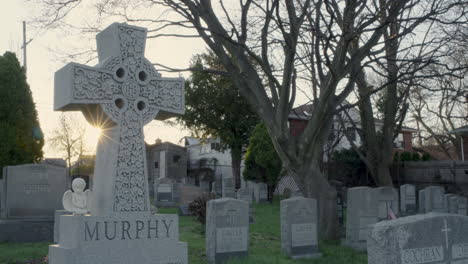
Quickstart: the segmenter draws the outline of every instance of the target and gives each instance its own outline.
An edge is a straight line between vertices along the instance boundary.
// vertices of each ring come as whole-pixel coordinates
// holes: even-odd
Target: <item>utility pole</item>
[[[27,65],[27,45],[33,40],[31,39],[28,41],[26,41],[26,23],[27,22],[23,21],[23,47],[22,45],[23,53],[23,65],[25,73],[26,75]]]

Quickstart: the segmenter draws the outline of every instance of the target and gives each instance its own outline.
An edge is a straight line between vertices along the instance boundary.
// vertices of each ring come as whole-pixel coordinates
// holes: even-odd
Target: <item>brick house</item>
[[[347,115],[342,116],[345,127],[342,126],[338,116],[336,116],[332,128],[333,134],[330,135],[330,139],[338,140],[337,144],[334,144],[334,150],[347,149],[352,147],[350,140],[357,146],[361,146],[361,139],[353,124],[360,125],[360,116],[358,110],[354,107],[347,110]],[[288,117],[290,132],[293,136],[299,136],[303,131],[307,125],[309,119],[310,119],[313,108],[313,104],[307,104],[294,108],[291,112]],[[395,151],[412,151],[413,149],[412,141],[413,133],[417,132],[417,130],[403,126],[394,143]],[[376,120],[376,124],[378,128],[383,126],[383,120]]]

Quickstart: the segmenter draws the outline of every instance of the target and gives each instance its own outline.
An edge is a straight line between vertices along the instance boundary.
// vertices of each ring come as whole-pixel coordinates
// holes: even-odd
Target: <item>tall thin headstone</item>
[[[373,189],[369,187],[356,187],[352,188],[348,188],[347,194],[346,228],[346,235],[345,244],[348,246],[358,250],[366,250],[366,243],[371,226],[379,221],[377,212],[378,210],[378,206],[375,200],[375,197]]]
[[[462,196],[458,196],[458,214],[462,215],[467,216],[468,199],[467,198]]]
[[[416,189],[414,185],[409,184],[405,184],[401,186],[400,187],[400,209],[402,214],[405,215],[411,215],[416,213],[417,212],[416,193]]]
[[[235,189],[234,179],[232,178],[223,178],[222,181],[222,197],[225,198],[236,198]]]
[[[316,258],[322,256],[318,249],[317,202],[315,199],[300,197],[293,197],[293,198],[283,200],[280,202],[281,220],[281,240],[282,250],[289,256],[295,259],[300,258]]]
[[[70,63],[55,73],[55,110],[64,111],[74,111],[81,110],[90,123],[104,128],[97,147],[93,192],[90,215],[60,215],[60,225],[59,244],[49,246],[49,264],[63,263],[91,263],[187,263],[187,243],[179,242],[178,215],[152,215],[150,209],[146,154],[143,132],[143,126],[155,118],[161,120],[184,112],[184,81],[180,78],[162,78],[153,66],[144,56],[147,29],[124,24],[114,23],[97,35],[97,44],[99,64],[94,67]]]
[[[425,190],[423,189],[418,191],[418,211],[420,214],[425,213]]]
[[[225,198],[207,201],[206,226],[206,255],[210,263],[223,263],[229,259],[246,257],[248,254],[249,227],[248,210],[248,203],[237,199]]]

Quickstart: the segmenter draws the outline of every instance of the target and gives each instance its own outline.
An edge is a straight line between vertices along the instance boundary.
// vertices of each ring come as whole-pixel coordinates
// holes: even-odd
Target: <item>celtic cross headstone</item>
[[[97,149],[90,214],[78,215],[61,215],[59,221],[58,244],[49,246],[49,264],[108,263],[118,264],[135,263],[186,264],[188,260],[187,255],[187,244],[179,241],[178,216],[167,214],[151,214],[149,196],[145,146],[143,132],[144,125],[154,119],[164,119],[184,112],[184,82],[182,78],[163,78],[144,56],[146,33],[146,29],[125,24],[114,23],[97,35],[97,43],[99,64],[94,67],[70,63],[55,73],[55,111],[81,111],[90,123],[103,128]]]
[[[104,128],[97,150],[94,185],[93,190],[95,191],[91,212],[94,216],[118,212],[149,211],[149,199],[143,126],[154,119],[164,119],[184,112],[184,83],[182,78],[163,78],[144,56],[146,33],[146,29],[122,24],[113,24],[97,35],[97,48],[99,60],[99,64],[94,67],[72,63],[68,64],[57,72],[55,76],[55,110],[66,111],[74,111],[81,110],[91,124]]]

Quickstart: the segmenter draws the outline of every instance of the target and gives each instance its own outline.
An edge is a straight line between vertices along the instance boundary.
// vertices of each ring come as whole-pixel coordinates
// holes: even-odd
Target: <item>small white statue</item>
[[[81,178],[75,178],[72,183],[72,191],[69,190],[64,193],[62,202],[65,210],[73,212],[75,214],[86,214],[90,211],[91,197],[91,191],[89,190],[84,191],[86,184],[85,180]]]

